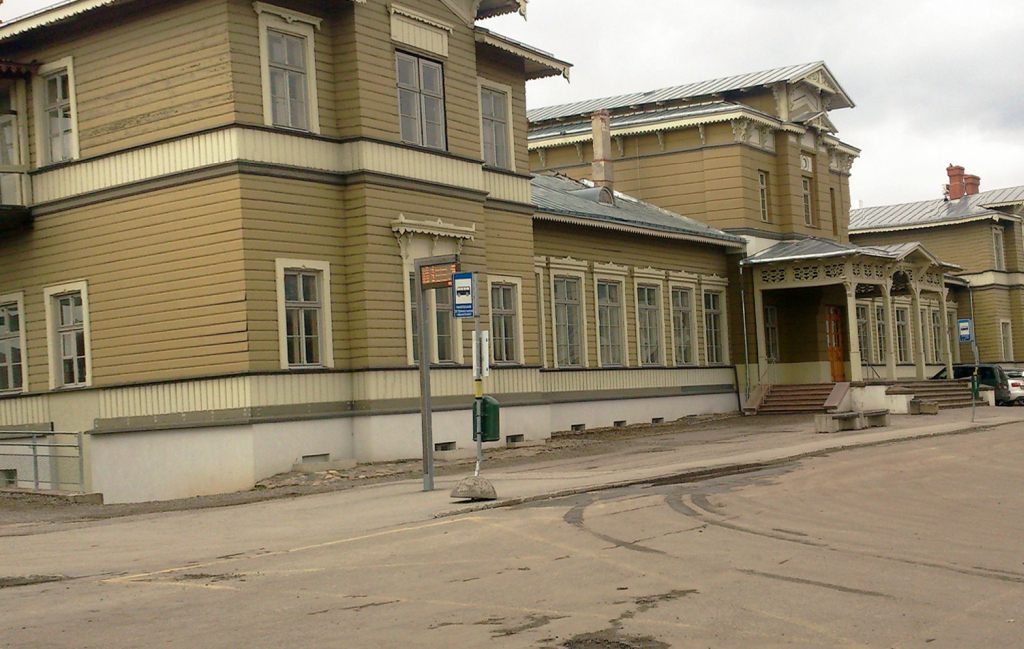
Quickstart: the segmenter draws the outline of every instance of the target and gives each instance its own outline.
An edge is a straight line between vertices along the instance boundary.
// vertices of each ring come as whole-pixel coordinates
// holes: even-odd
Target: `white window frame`
[[[1000,225],[994,225],[992,228],[992,233],[994,260],[994,270],[999,271],[1006,271],[1005,240],[1004,228]]]
[[[516,358],[514,360],[498,362],[493,360],[494,356],[492,352],[492,362],[496,365],[519,365],[525,363],[525,348],[523,332],[523,303],[522,278],[516,276],[488,275],[488,286],[487,297],[489,305],[494,284],[512,285],[514,289],[515,312],[514,317],[514,342]],[[493,323],[493,309],[492,307],[491,332],[493,346],[493,333],[495,329]]]
[[[704,363],[708,366],[726,366],[730,364],[729,332],[728,315],[727,287],[728,283],[725,278],[711,277],[702,277],[701,282],[701,301],[700,305],[703,333],[702,337],[705,346]],[[707,320],[705,310],[705,296],[709,293],[716,293],[720,295],[722,321],[720,326],[721,332],[722,359],[720,363],[711,364],[708,358],[708,344],[706,325]]]
[[[547,340],[546,324],[545,283],[545,266],[548,260],[543,257],[534,257],[534,274],[536,289],[536,306],[537,308],[536,317],[538,324],[538,335],[541,367],[548,367]]]
[[[35,127],[37,162],[37,167],[63,163],[78,159],[80,154],[77,97],[73,57],[69,56],[50,63],[41,65],[33,79],[33,110],[35,118]],[[71,114],[71,157],[67,160],[50,160],[48,143],[47,122],[45,118],[46,94],[46,80],[51,77],[64,71],[68,76],[70,110]]]
[[[884,315],[884,306],[875,305],[874,312],[874,343],[876,347],[875,359],[878,364],[884,363],[886,358],[886,348],[888,332]]]
[[[445,66],[443,62],[409,51],[396,50],[395,55],[396,85],[399,119],[399,136],[402,142],[437,151],[448,151],[447,94]],[[441,143],[439,147],[426,143],[426,121],[423,96],[441,100]],[[402,131],[401,96],[403,90],[414,93],[417,98],[417,139],[408,139]],[[422,82],[422,67],[424,63],[438,66],[440,73],[440,79],[441,93],[439,97],[428,91],[424,90]],[[417,84],[415,88],[401,85],[398,69],[399,59],[404,56],[416,60],[417,74]]]
[[[331,305],[331,274],[330,263],[325,261],[278,258],[275,262],[280,363],[281,370],[300,371],[304,369],[334,368],[333,341],[333,325]],[[315,272],[319,274],[320,283],[321,321],[320,325],[321,337],[321,363],[316,365],[289,365],[287,351],[287,315],[284,279],[287,271],[298,271]]]
[[[558,358],[556,313],[555,302],[555,280],[560,277],[571,277],[579,279],[580,301],[579,318],[581,355],[580,364],[563,366],[567,369],[582,369],[590,366],[589,359],[589,348],[588,339],[586,273],[588,266],[587,262],[567,258],[550,260],[548,275],[551,305],[551,330],[553,355],[552,364],[555,369],[560,369]]]
[[[27,340],[25,323],[24,296],[23,292],[0,295],[0,306],[9,305],[15,305],[19,318],[19,328],[18,337],[21,354],[22,378],[22,383],[20,387],[4,390],[0,390],[0,394],[11,394],[24,393],[28,391],[28,367]]]
[[[606,264],[594,263],[594,277],[593,285],[594,295],[594,321],[597,328],[597,367],[628,367],[630,363],[626,318],[627,304],[626,300],[627,288],[628,267],[610,263]],[[600,333],[601,320],[598,287],[599,282],[615,283],[619,284],[620,292],[620,304],[619,325],[621,352],[621,363],[611,363],[602,357]]]
[[[668,291],[666,299],[669,309],[669,330],[671,334],[672,361],[674,366],[681,367],[694,367],[700,364],[699,348],[699,342],[702,326],[699,322],[702,312],[702,305],[697,305],[698,299],[702,300],[698,276],[684,272],[669,271],[668,276]],[[672,294],[675,289],[684,290],[690,292],[690,354],[692,361],[688,363],[678,357],[675,324],[675,312]]]
[[[940,309],[936,308],[929,311],[931,333],[932,355],[933,363],[938,364],[945,362],[942,356],[942,317]]]
[[[516,172],[514,125],[512,95],[512,87],[483,78],[478,78],[478,96],[480,119],[481,147],[481,158],[486,161],[486,152],[484,146],[484,121],[482,95],[485,90],[503,94],[505,98],[506,121],[505,126],[505,137],[508,156],[508,165],[503,167],[499,165],[487,165],[491,167]]]
[[[93,384],[94,376],[91,347],[90,305],[88,291],[88,284],[86,280],[78,280],[44,288],[45,315],[47,331],[47,345],[49,369],[49,385],[51,390],[62,388],[71,389],[89,387]],[[85,346],[86,380],[81,383],[69,385],[63,383],[61,347],[58,333],[59,325],[59,316],[55,303],[58,297],[79,292],[82,301],[83,331]]]
[[[769,172],[760,170],[758,172],[759,196],[759,205],[761,221],[765,223],[771,223],[771,218],[769,180]]]
[[[814,227],[815,223],[813,200],[813,186],[811,177],[801,176],[802,196],[802,203],[804,215],[804,225],[810,227]]]
[[[1000,361],[1014,362],[1012,322],[1008,319],[1001,319],[999,328],[1000,338],[1000,344],[1002,353]]]
[[[320,134],[315,47],[314,35],[320,28],[322,20],[310,15],[261,2],[254,2],[253,6],[258,15],[258,23],[264,124],[269,127]],[[269,52],[267,37],[268,30],[277,31],[304,39],[305,51],[308,128],[300,128],[283,125],[275,125],[273,119],[273,110],[271,94]]]
[[[667,338],[665,330],[665,317],[664,300],[667,272],[648,267],[644,269],[633,269],[633,289],[632,293],[634,318],[636,349],[636,365],[642,367],[664,367],[667,361],[664,342]],[[641,329],[638,293],[640,286],[651,286],[656,287],[658,324],[656,332],[658,336],[657,344],[659,349],[659,359],[653,363],[644,363],[641,354]]]
[[[913,356],[913,351],[911,347],[911,334],[912,330],[911,311],[909,307],[904,306],[894,307],[893,321],[894,319],[895,351],[897,364],[905,364],[910,363]],[[903,315],[902,321],[900,315]]]

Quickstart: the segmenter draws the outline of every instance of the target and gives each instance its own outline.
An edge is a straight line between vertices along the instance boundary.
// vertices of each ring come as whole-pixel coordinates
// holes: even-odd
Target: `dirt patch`
[[[75,503],[41,494],[33,494],[0,492],[0,536],[29,535],[37,532],[43,524],[86,522],[134,515],[221,507],[349,489],[360,485],[409,479],[421,475],[422,463],[419,458],[406,461],[364,464],[351,469],[305,473],[294,472],[277,475],[259,482],[253,490],[166,501],[111,505]],[[739,415],[734,413],[695,416],[660,424],[642,424],[577,431],[555,432],[545,445],[514,448],[503,447],[485,450],[484,469],[495,469],[528,463],[596,455],[635,447],[639,440],[659,438],[655,444],[659,450],[682,446],[713,443],[724,439],[737,439],[758,433],[742,427],[726,431]],[[461,474],[473,466],[475,459],[454,461],[435,461],[436,475]]]
[[[10,577],[0,577],[0,589],[57,582],[66,580],[68,577],[60,575],[30,575],[32,576]]]
[[[669,649],[670,645],[656,640],[648,636],[625,636],[615,629],[610,629],[603,631],[576,636],[562,643],[561,647],[568,649]]]

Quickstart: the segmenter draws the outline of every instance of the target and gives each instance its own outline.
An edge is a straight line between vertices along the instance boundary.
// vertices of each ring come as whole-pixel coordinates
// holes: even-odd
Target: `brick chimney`
[[[614,173],[611,150],[610,114],[606,109],[593,113],[591,117],[592,123],[593,145],[592,180],[596,186],[607,187],[613,191]]]
[[[976,175],[964,175],[965,191],[965,195],[974,195],[979,193],[980,187],[980,177]]]
[[[966,194],[964,179],[964,167],[951,165],[947,168],[947,172],[949,179],[949,200],[957,200]]]

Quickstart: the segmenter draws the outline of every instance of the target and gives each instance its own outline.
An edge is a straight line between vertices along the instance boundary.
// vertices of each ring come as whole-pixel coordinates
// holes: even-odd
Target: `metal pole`
[[[965,280],[968,285],[971,310],[971,343],[974,360],[974,371],[972,377],[972,422],[975,421],[976,404],[975,393],[975,388],[978,383],[978,379],[979,351],[977,345],[975,319],[973,297],[973,290],[970,284],[970,280]]]
[[[430,387],[430,347],[428,343],[429,332],[428,321],[428,310],[426,306],[426,299],[427,289],[422,287],[421,267],[417,264],[416,271],[419,289],[420,347],[419,353],[420,371],[421,403],[422,446],[423,458],[423,491],[430,491],[434,490],[433,477],[434,468],[433,463],[432,421],[431,410]]]
[[[474,372],[475,403],[474,416],[474,432],[476,436],[477,448],[477,458],[475,472],[475,476],[479,476],[482,460],[482,395],[482,378],[484,351],[481,337],[479,311],[475,317],[475,340],[474,351],[475,357],[473,362]],[[474,297],[478,299],[476,295],[476,288],[474,285]]]
[[[78,451],[79,455],[78,460],[81,492],[86,492],[84,477],[84,436],[82,432],[77,432],[78,444]]]
[[[741,297],[741,309],[744,353],[745,369],[745,401],[749,400],[750,396],[750,381],[749,372],[750,368],[749,359],[749,345],[747,327],[747,320],[745,296],[744,269],[741,259],[739,266]]]
[[[36,435],[32,433],[31,437],[33,461],[34,477],[34,489],[38,491],[40,483],[39,478],[38,456]]]

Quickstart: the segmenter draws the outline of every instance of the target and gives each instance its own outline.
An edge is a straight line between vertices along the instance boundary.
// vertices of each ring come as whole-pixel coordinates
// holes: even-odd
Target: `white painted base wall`
[[[332,460],[352,458],[362,463],[388,461],[423,457],[419,413],[410,414],[131,433],[90,436],[87,491],[102,493],[107,504],[172,499],[250,489],[260,480],[287,471],[304,456],[327,455]],[[615,422],[650,423],[655,417],[669,421],[690,415],[735,412],[740,407],[736,393],[724,394],[583,402],[502,408],[501,413],[501,441],[484,445],[488,447],[504,446],[507,436],[522,435],[526,441],[548,439],[553,431],[566,430],[579,423],[588,428],[612,426]],[[474,448],[470,409],[433,413],[433,443],[454,442],[459,449]]]

